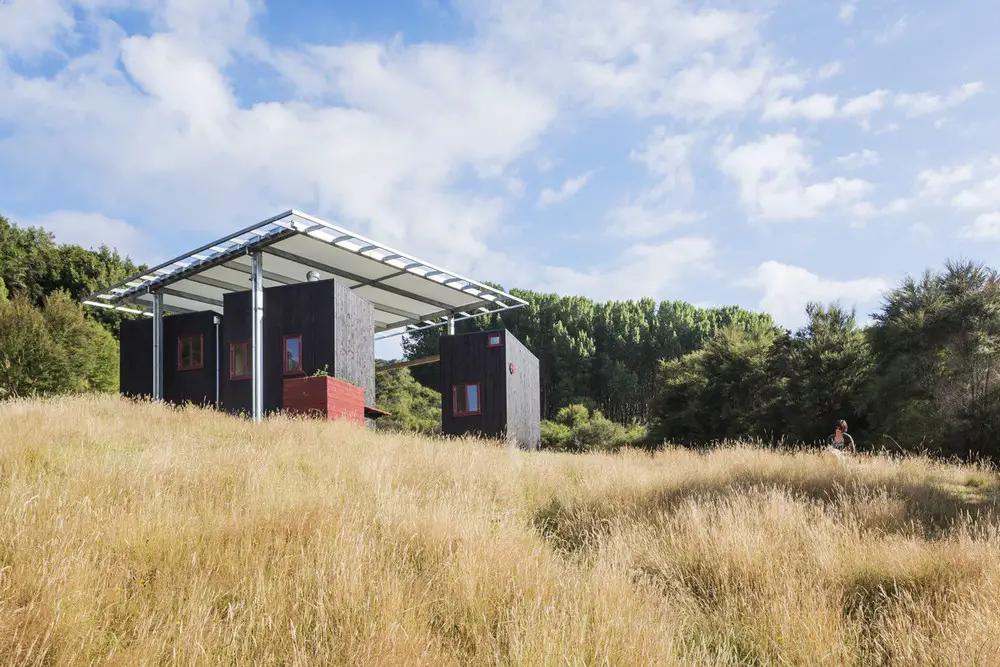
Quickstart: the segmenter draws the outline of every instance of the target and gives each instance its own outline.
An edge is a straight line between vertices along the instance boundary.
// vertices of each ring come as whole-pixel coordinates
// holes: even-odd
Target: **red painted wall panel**
[[[364,389],[330,376],[311,377],[287,379],[283,381],[283,410],[291,414],[308,414],[329,420],[343,419],[360,424],[364,424]]]

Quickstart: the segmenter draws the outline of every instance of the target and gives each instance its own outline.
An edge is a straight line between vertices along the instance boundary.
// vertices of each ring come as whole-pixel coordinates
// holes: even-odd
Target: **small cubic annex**
[[[470,434],[505,440],[523,449],[536,450],[540,443],[539,361],[523,343],[506,330],[492,330],[442,336],[439,342],[442,404],[442,430],[444,434],[461,435]]]

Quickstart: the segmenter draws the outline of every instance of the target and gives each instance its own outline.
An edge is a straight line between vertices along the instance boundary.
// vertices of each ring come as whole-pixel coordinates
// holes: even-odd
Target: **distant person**
[[[853,452],[855,449],[855,444],[851,435],[848,434],[848,426],[846,421],[842,419],[835,424],[835,433],[827,437],[827,446],[839,452],[846,448]]]

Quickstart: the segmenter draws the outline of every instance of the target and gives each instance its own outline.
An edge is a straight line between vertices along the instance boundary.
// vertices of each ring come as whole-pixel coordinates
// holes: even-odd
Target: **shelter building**
[[[374,340],[429,328],[444,327],[453,336],[455,322],[525,306],[524,300],[409,255],[311,215],[291,209],[202,246],[94,294],[83,301],[86,305],[144,315],[145,319],[123,321],[121,331],[121,393],[180,403],[190,401],[262,419],[266,412],[288,408],[289,382],[325,372],[331,381],[361,389],[360,393],[328,387],[326,397],[361,395],[366,416],[377,416],[374,376]]]

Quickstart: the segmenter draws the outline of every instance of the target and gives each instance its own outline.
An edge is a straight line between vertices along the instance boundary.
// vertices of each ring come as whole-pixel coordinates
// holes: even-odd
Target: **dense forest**
[[[828,436],[836,419],[845,418],[860,449],[914,449],[943,455],[1000,457],[1000,273],[984,264],[964,260],[906,278],[888,292],[867,327],[859,327],[856,314],[835,304],[808,304],[806,325],[794,332],[778,327],[770,316],[734,307],[703,309],[678,301],[629,300],[599,303],[583,297],[510,290],[530,305],[492,318],[459,322],[458,331],[504,327],[528,345],[540,359],[543,446],[572,452],[633,446],[655,448],[666,442],[697,446],[728,439],[758,439],[767,443],[815,443]],[[92,250],[56,242],[45,230],[19,227],[0,217],[0,397],[118,389],[117,324],[125,314],[83,311],[78,300],[99,287],[121,280],[142,269],[107,246]],[[394,413],[381,426],[433,434],[440,420],[435,364],[376,374],[379,406]],[[404,338],[404,354],[410,359],[436,354],[439,331],[427,330]]]

